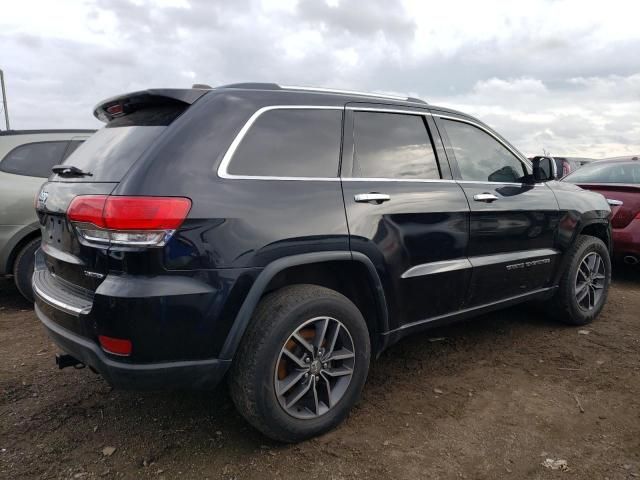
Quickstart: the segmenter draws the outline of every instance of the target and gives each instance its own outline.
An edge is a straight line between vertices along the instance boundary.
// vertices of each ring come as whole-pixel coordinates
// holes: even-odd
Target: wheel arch
[[[611,255],[612,251],[612,246],[611,231],[609,223],[605,220],[593,220],[581,226],[576,235],[575,242],[580,235],[589,235],[598,238],[604,242]]]
[[[612,253],[613,245],[609,220],[599,218],[595,218],[579,224],[576,229],[569,245],[567,246],[566,251],[570,251],[575,245],[581,235],[589,235],[598,238],[604,242],[611,256]],[[568,267],[569,257],[566,253],[563,256],[561,266],[557,269],[553,284],[557,286],[564,271]]]
[[[329,251],[295,255],[281,258],[270,263],[258,276],[250,289],[241,306],[220,353],[220,358],[231,359],[235,353],[249,324],[256,307],[264,295],[280,287],[290,283],[282,282],[282,277],[290,273],[290,278],[299,279],[299,272],[301,268],[318,267],[315,271],[324,271],[331,266],[349,263],[351,268],[361,268],[368,281],[367,289],[370,293],[374,303],[372,307],[375,317],[366,314],[371,312],[363,311],[363,305],[361,299],[355,298],[343,289],[333,287],[338,291],[354,302],[361,311],[369,329],[372,342],[372,352],[376,354],[382,351],[381,334],[388,330],[388,314],[385,296],[381,281],[371,260],[362,253],[345,251]],[[321,280],[306,282],[332,288],[331,284]],[[317,279],[323,278],[317,275]]]

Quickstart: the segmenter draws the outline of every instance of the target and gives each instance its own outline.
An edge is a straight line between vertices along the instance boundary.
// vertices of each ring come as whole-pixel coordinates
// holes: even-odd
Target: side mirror
[[[536,182],[544,182],[553,180],[557,179],[557,174],[555,160],[551,157],[541,156],[537,156],[532,159],[533,171],[533,176]]]

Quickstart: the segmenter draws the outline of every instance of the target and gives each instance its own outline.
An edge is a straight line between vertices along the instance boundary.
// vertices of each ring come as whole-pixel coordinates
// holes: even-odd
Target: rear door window
[[[227,174],[242,176],[292,177],[322,178],[337,177],[338,171],[342,124],[342,109],[284,109],[270,110],[262,113],[251,126],[241,141],[233,155],[227,168]]]
[[[25,144],[15,148],[8,153],[0,163],[0,170],[9,173],[27,176],[47,178],[51,173],[51,169],[54,165],[62,163],[63,157],[69,145],[69,141],[46,141]]]
[[[377,112],[360,112],[356,111],[354,119],[354,134],[355,154],[351,176],[359,178],[404,179],[437,179],[441,178],[432,142],[424,119],[422,115],[401,114]]]

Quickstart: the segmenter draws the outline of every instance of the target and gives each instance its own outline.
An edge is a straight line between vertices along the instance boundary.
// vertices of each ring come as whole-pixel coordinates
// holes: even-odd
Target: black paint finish
[[[149,376],[170,366],[216,359],[231,360],[254,308],[273,277],[292,267],[335,262],[362,264],[370,281],[361,285],[374,301],[376,346],[385,346],[416,330],[546,294],[555,286],[567,251],[581,230],[596,225],[608,232],[609,207],[603,197],[567,184],[501,184],[461,182],[454,151],[436,118],[441,113],[481,123],[460,113],[420,104],[334,94],[289,91],[272,88],[223,88],[192,95],[171,91],[172,98],[187,98],[191,104],[136,161],[120,183],[54,181],[42,186],[49,194],[45,205],[39,205],[39,215],[45,234],[39,255],[56,279],[94,292],[93,308],[87,315],[73,316],[38,298],[38,312],[60,345],[78,352],[106,375],[119,365],[134,368],[144,364]],[[218,177],[218,166],[238,132],[259,108],[276,105],[332,106],[344,109],[340,162],[344,178],[319,180],[233,179]],[[164,248],[109,250],[81,246],[64,214],[74,196],[88,194],[184,196],[193,200],[188,217]],[[423,115],[438,160],[441,180],[432,181],[359,180],[347,177],[353,161],[353,108],[405,110]],[[132,339],[132,356],[121,359],[99,351],[97,335]],[[362,193],[385,193],[390,201],[379,203],[356,203],[355,196]],[[492,203],[475,202],[474,195],[491,192],[499,199]],[[524,268],[506,268],[510,265],[550,259]],[[104,275],[104,280],[85,275],[85,270]],[[215,367],[224,370],[229,364],[224,362]]]

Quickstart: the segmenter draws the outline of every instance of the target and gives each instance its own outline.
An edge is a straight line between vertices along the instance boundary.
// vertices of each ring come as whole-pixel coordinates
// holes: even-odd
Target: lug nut
[[[325,370],[328,366],[328,364],[326,363],[325,364],[324,362],[323,367]]]
[[[310,363],[310,359],[307,355],[307,358],[306,356],[304,360],[305,362],[306,363]]]

